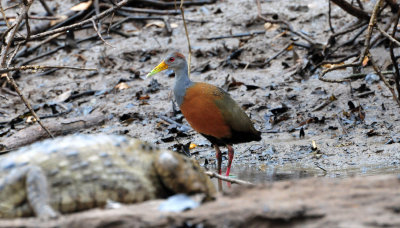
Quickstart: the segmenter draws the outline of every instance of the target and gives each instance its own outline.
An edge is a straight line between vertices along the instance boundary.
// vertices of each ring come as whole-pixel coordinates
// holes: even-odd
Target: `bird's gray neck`
[[[179,68],[177,69],[173,69],[175,73],[175,78],[174,93],[175,99],[180,107],[183,102],[183,101],[186,91],[187,88],[193,85],[193,83],[190,79],[188,75],[188,69],[187,64],[184,64],[184,67]]]

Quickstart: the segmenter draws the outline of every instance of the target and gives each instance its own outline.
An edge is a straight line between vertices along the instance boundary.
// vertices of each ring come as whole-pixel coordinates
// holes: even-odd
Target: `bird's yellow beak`
[[[162,61],[159,65],[154,68],[151,72],[146,75],[146,79],[147,78],[160,72],[164,70],[168,69],[168,65],[164,62],[166,61]]]

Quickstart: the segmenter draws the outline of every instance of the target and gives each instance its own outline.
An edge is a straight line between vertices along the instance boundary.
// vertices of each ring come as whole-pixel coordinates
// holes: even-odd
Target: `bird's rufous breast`
[[[218,88],[212,85],[205,83],[196,83],[187,89],[184,98],[183,102],[180,107],[181,111],[193,129],[200,133],[212,136],[216,138],[228,138],[231,136],[231,132],[230,128],[226,123],[223,117],[221,110],[215,105],[215,100],[223,98]]]

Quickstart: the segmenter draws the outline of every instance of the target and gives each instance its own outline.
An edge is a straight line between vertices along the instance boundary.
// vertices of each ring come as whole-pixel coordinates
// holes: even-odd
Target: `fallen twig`
[[[86,129],[90,127],[99,125],[104,123],[108,119],[102,114],[93,115],[84,117],[80,117],[71,119],[66,119],[62,120],[58,119],[54,120],[46,121],[46,126],[56,135],[63,135],[75,132],[81,129]],[[41,139],[47,138],[45,133],[42,129],[35,126],[31,126],[17,132],[11,136],[1,141],[0,147],[2,144],[4,148],[8,150],[17,148],[37,141]]]
[[[188,126],[184,124],[181,124],[173,120],[172,119],[162,115],[159,115],[158,117],[163,120],[171,124],[174,124],[179,128],[177,129],[183,132],[185,132],[190,130],[192,129]]]
[[[12,56],[10,57],[8,65],[6,65],[7,54],[11,44],[13,42],[15,34],[17,31],[21,23],[26,17],[28,13],[29,9],[33,2],[33,0],[26,0],[21,5],[21,11],[18,17],[13,25],[11,30],[7,34],[5,40],[6,45],[3,45],[1,49],[0,62],[0,67],[3,68],[9,65],[16,54],[18,50],[20,45],[16,48]],[[18,94],[25,105],[29,110],[35,118],[39,124],[50,137],[54,137],[50,131],[43,125],[40,119],[36,113],[32,108],[28,101],[23,95],[15,81],[13,77],[7,73],[3,73],[9,83],[13,86],[15,90]]]
[[[177,15],[181,14],[181,12],[177,10],[164,10],[146,9],[139,8],[127,7],[121,7],[121,11],[124,11],[132,13],[145,13],[150,14],[167,15]]]
[[[386,86],[392,94],[393,99],[396,101],[399,106],[400,106],[400,101],[396,94],[394,90],[387,81],[379,68],[371,55],[369,56],[370,60],[370,61],[375,71],[378,75],[380,77],[381,81],[383,81]]]
[[[381,6],[383,2],[383,0],[379,0],[375,5],[372,12],[368,26],[368,28],[364,45],[364,50],[362,54],[359,59],[359,64],[361,65],[362,62],[369,52],[370,46],[371,37],[372,33],[377,21],[377,15]]]
[[[398,12],[399,12],[400,5],[397,3],[397,0],[386,0],[386,3],[389,4],[390,8],[391,7],[393,13]]]
[[[65,48],[68,45],[64,44],[60,46],[59,46],[54,49],[48,51],[40,54],[31,58],[27,59],[20,63],[18,65],[22,66],[39,59],[46,56],[50,55],[60,50]],[[90,36],[76,41],[77,44],[91,39],[98,38],[98,35],[96,34],[91,36]]]
[[[0,3],[0,11],[5,22],[7,27],[9,28],[10,26],[8,22],[7,18],[4,11],[5,11],[2,6],[1,1]]]
[[[332,67],[321,72],[319,76],[319,80],[332,83],[340,83],[344,81],[342,80],[327,79],[323,77],[328,72],[349,67],[356,67],[361,66],[364,60],[367,56],[368,55],[371,43],[371,36],[377,20],[377,15],[381,6],[383,2],[383,0],[379,0],[375,5],[371,15],[369,23],[365,41],[364,44],[364,49],[360,55],[357,62],[350,63],[336,66]]]
[[[348,133],[342,122],[340,117],[338,116],[340,115],[335,116],[337,117],[337,120],[342,129],[343,133],[344,134],[348,134]]]
[[[118,12],[118,14],[124,16],[125,18],[114,24],[111,29],[115,32],[122,32],[118,30],[120,29],[114,29],[112,28],[116,28],[121,24],[131,20],[158,20],[163,21],[165,25],[165,29],[167,34],[170,35],[172,34],[172,29],[170,24],[166,18],[164,17],[145,16],[134,16],[128,13],[124,12]]]
[[[382,35],[386,37],[393,43],[400,47],[400,42],[398,41],[393,37],[386,32],[378,26],[376,24],[376,28],[380,31]],[[396,29],[398,28],[394,28],[394,32]]]
[[[263,16],[261,11],[261,7],[260,0],[256,0],[257,8],[257,15],[258,17],[266,22],[277,24],[281,24],[285,25],[288,30],[293,34],[303,39],[312,45],[317,45],[314,41],[309,38],[301,33],[298,32],[294,30],[292,26],[287,22],[282,20],[270,20]]]
[[[370,73],[357,73],[349,75],[344,78],[345,80],[343,81],[346,81],[350,79],[351,80],[353,80],[363,78]],[[385,75],[393,74],[395,72],[391,71],[381,71],[382,74]]]
[[[318,111],[325,107],[334,101],[337,100],[336,96],[334,95],[332,95],[328,98],[322,103],[313,109],[312,112]]]
[[[328,0],[328,21],[330,29],[332,33],[335,33],[334,29],[332,25],[331,18],[331,2],[332,1]]]
[[[188,74],[190,77],[191,67],[191,58],[192,54],[190,42],[187,26],[184,15],[183,4],[184,4],[184,0],[181,0],[180,7],[181,14],[185,30],[185,32],[188,44],[188,52],[189,50],[188,59]]]
[[[235,38],[248,36],[252,36],[256,35],[265,34],[265,31],[253,31],[255,32],[238,33],[239,34],[226,35],[210,37],[201,37],[196,40],[215,40],[229,38]]]
[[[360,19],[367,20],[367,21],[370,20],[370,17],[367,12],[364,11],[355,7],[349,3],[345,0],[329,0],[333,2],[345,11],[351,15],[356,17]]]
[[[355,96],[361,98],[362,97],[366,97],[367,96],[375,93],[375,91],[367,91],[362,93],[356,94],[355,95]]]
[[[24,65],[26,66],[12,67],[0,68],[0,73],[5,73],[13,71],[22,70],[33,70],[50,69],[65,69],[82,70],[97,71],[97,69],[93,68],[85,68],[66,66],[58,66],[34,65]]]
[[[211,171],[206,171],[205,174],[209,176],[211,177],[209,178],[214,178],[214,177],[218,179],[232,183],[238,184],[241,185],[254,185],[253,183],[242,180],[230,178],[231,177],[224,176]]]
[[[137,0],[135,1],[139,3],[146,4],[147,6],[151,6],[161,8],[175,7],[176,6],[174,2],[170,2],[151,0]],[[190,1],[182,2],[184,6],[201,5],[207,4],[211,4],[216,2],[216,0],[194,0]]]
[[[93,27],[96,32],[101,40],[107,45],[113,48],[116,48],[110,44],[106,41],[105,41],[96,25],[95,21],[92,19],[91,21],[93,25]]]
[[[64,34],[63,31],[62,33],[58,33],[51,36],[40,42],[34,46],[27,48],[29,47],[26,47],[20,51],[16,54],[16,58],[18,58],[24,56],[33,52],[37,49],[41,47],[45,44],[53,40],[63,34]]]
[[[39,1],[45,10],[48,16],[52,16],[55,15],[54,12],[49,8],[51,7],[48,7],[47,3],[43,0],[39,0]]]
[[[394,44],[395,43],[391,42],[389,47],[390,49],[390,54],[393,66],[395,71],[394,78],[396,86],[397,92],[397,97],[400,98],[400,73],[399,66],[398,66],[396,58],[394,54]],[[394,37],[395,37],[396,31],[397,31],[398,23],[400,16],[400,12],[398,9],[397,15],[395,19],[391,36]]]
[[[74,29],[81,27],[86,24],[91,23],[92,23],[92,20],[98,20],[103,18],[115,11],[117,10],[124,5],[127,4],[129,0],[123,0],[117,4],[113,7],[109,9],[104,11],[98,15],[93,16],[90,18],[80,22],[71,25],[65,26],[59,28],[33,35],[27,40],[29,41],[39,39],[51,35],[69,30]],[[20,39],[15,39],[18,40],[22,40]]]
[[[354,26],[350,26],[349,28],[345,29],[342,31],[332,34],[330,38],[327,40],[331,40],[333,38],[337,38],[335,37],[340,36],[346,34],[362,27],[368,24],[368,22],[358,21],[357,21]]]
[[[290,46],[293,45],[293,42],[291,42],[287,45],[281,50],[272,56],[265,60],[264,64],[266,65],[269,64],[269,63],[280,55],[287,51]]]

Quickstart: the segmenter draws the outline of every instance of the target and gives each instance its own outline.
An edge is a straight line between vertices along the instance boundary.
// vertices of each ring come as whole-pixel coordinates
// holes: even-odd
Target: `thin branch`
[[[370,16],[364,11],[355,7],[349,3],[345,0],[330,0],[340,7],[342,9],[351,15],[363,20],[370,20]]]
[[[358,5],[362,11],[363,9],[364,11],[364,7],[362,3],[361,4],[361,0],[357,0]]]
[[[60,28],[33,35],[27,40],[29,41],[39,39],[51,35],[69,30],[81,27],[85,25],[85,24],[92,23],[92,20],[97,20],[101,19],[105,17],[111,13],[117,10],[121,7],[129,2],[129,0],[123,0],[113,7],[104,11],[98,15],[93,16],[90,18],[80,22],[67,26],[60,27]],[[15,39],[18,40],[22,40],[20,39]]]
[[[185,20],[183,6],[184,0],[181,0],[180,9],[183,22],[185,30],[187,40],[188,44],[188,49],[189,53],[188,60],[188,74],[190,77],[191,61],[191,57],[192,53],[191,48],[189,36],[187,28],[187,25]]]
[[[319,80],[327,82],[334,82],[339,83],[343,82],[343,80],[337,81],[339,80],[334,80],[323,78],[323,76],[327,73],[335,70],[342,69],[349,67],[355,67],[360,65],[360,63],[358,62],[354,63],[351,63],[335,66],[327,69],[323,71],[322,72],[319,78]]]
[[[5,22],[8,28],[10,27],[8,20],[5,14],[4,10],[2,6],[1,1],[0,2],[0,11]]]
[[[39,16],[29,15],[29,17],[28,15],[29,19],[34,20],[59,20],[62,18],[59,16]]]
[[[335,33],[331,35],[330,39],[339,36],[346,34],[362,27],[368,24],[368,22],[366,22],[358,20],[355,24],[354,26],[350,26],[350,27],[342,31]]]
[[[312,40],[306,36],[294,30],[292,26],[287,22],[282,20],[270,20],[263,16],[261,12],[261,7],[260,0],[256,0],[257,7],[258,17],[266,22],[267,22],[275,24],[284,24],[289,31],[293,34],[296,35],[301,38],[308,42],[308,43],[312,45],[316,45],[316,43]]]
[[[28,48],[26,48],[18,52],[16,56],[17,56],[17,58],[25,55],[25,54],[34,52],[37,49],[41,47],[45,44],[64,34],[64,32],[60,33],[58,33],[51,36],[50,36],[42,41],[39,42],[35,45]]]
[[[67,69],[80,70],[97,71],[97,69],[91,68],[83,68],[67,66],[49,66],[43,65],[45,66],[37,65],[24,65],[26,66],[14,67],[0,68],[0,74],[9,72],[14,71],[34,70],[51,69]]]
[[[54,136],[43,124],[41,120],[32,107],[28,101],[23,95],[21,91],[15,81],[13,77],[7,73],[5,73],[7,80],[14,88],[17,93],[20,97],[22,101],[23,101],[25,105],[37,121],[39,124],[44,130],[51,138],[54,138]],[[12,61],[13,58],[16,54],[20,46],[20,44],[19,44],[12,56],[11,56],[7,65],[9,65]]]
[[[400,98],[400,73],[396,58],[395,59],[394,50],[394,44],[392,41],[390,44],[390,54],[393,66],[395,70],[395,72],[394,76],[397,92],[397,98]],[[395,32],[396,34],[399,19],[400,15],[400,11],[398,11],[397,16],[394,23],[392,32],[391,37],[395,37]]]
[[[101,35],[100,31],[98,29],[94,20],[91,20],[91,21],[93,25],[93,27],[96,32],[101,40],[107,45],[113,48],[116,48],[110,44],[106,41],[105,41]]]
[[[232,183],[235,183],[241,185],[254,185],[253,183],[242,180],[230,178],[226,176],[221,175],[211,171],[206,171],[205,174],[209,176],[211,177],[209,178],[214,178],[214,177],[218,179]]]
[[[15,4],[5,8],[4,11],[8,11],[7,10],[15,8],[19,6],[19,3],[17,3]]]
[[[146,13],[150,14],[167,15],[177,15],[181,13],[177,10],[165,10],[147,9],[140,8],[128,7],[121,7],[121,11],[123,11],[133,13]],[[103,6],[106,3],[102,3]]]
[[[257,31],[241,33],[226,35],[217,36],[207,37],[202,37],[196,39],[198,40],[214,40],[230,38],[238,38],[248,36],[254,36],[258,35],[265,34],[265,30],[263,31]]]
[[[392,10],[393,13],[398,12],[400,7],[398,3],[397,4],[397,0],[386,0],[386,1],[390,6]]]
[[[19,44],[17,48],[16,48],[13,54],[10,58],[8,64],[8,65],[6,65],[7,54],[16,33],[22,21],[24,20],[28,13],[29,9],[33,2],[33,0],[28,0],[23,2],[26,4],[21,4],[21,11],[18,17],[13,25],[11,30],[7,35],[5,39],[6,44],[2,46],[0,56],[1,60],[0,61],[0,67],[3,68],[9,65],[12,61],[13,58],[16,54],[20,46]],[[43,125],[39,117],[38,117],[28,101],[23,95],[15,81],[13,77],[7,73],[4,74],[4,75],[9,83],[13,86],[16,91],[26,106],[35,118],[39,124],[46,132],[49,136],[53,138],[53,136],[49,130]]]
[[[26,12],[25,19],[26,28],[27,32],[26,40],[29,39],[29,38],[31,34],[31,30],[29,22],[28,13],[29,12]]]
[[[265,60],[264,64],[266,65],[270,63],[271,61],[275,59],[282,54],[287,51],[288,51],[289,47],[293,45],[293,42],[291,42],[288,44],[282,49],[278,52],[272,56]]]
[[[54,13],[50,8],[45,1],[46,0],[39,0],[39,1],[47,13],[48,16],[52,16],[56,15]]]
[[[16,20],[14,24],[11,26],[12,28],[7,34],[5,38],[5,44],[7,45],[2,45],[1,51],[0,54],[0,67],[4,67],[6,63],[7,54],[12,42],[14,39],[15,34],[17,31],[19,27],[19,26],[24,19],[26,15],[26,12],[28,12],[29,8],[33,2],[33,0],[28,0],[27,3],[27,5],[21,4],[22,5],[20,15]]]
[[[376,24],[376,18],[382,3],[383,3],[383,0],[379,0],[375,5],[368,25],[368,30],[366,36],[366,38],[364,44],[364,49],[359,58],[357,62],[350,63],[336,66],[333,67],[325,70],[321,72],[319,76],[319,80],[327,82],[336,83],[340,83],[344,81],[342,80],[327,79],[323,77],[328,72],[332,71],[349,67],[354,67],[361,66],[362,63],[364,59],[369,53],[371,37],[374,28]],[[331,1],[335,2],[334,0]]]
[[[396,94],[394,90],[387,81],[379,68],[371,55],[369,55],[369,59],[375,71],[379,76],[381,80],[382,81],[383,81],[386,86],[390,91],[392,94],[393,99],[397,102],[400,107],[400,101]]]
[[[373,9],[372,14],[369,21],[367,33],[364,45],[364,50],[362,54],[363,55],[360,55],[359,61],[360,65],[369,52],[370,46],[371,36],[377,20],[377,16],[379,9],[381,6],[383,2],[383,0],[379,0],[375,5]]]
[[[330,29],[332,33],[335,33],[334,29],[332,25],[331,18],[331,2],[332,1],[328,0],[328,21]]]
[[[382,29],[377,25],[376,24],[376,28],[380,31],[382,35],[388,38],[391,42],[392,43],[393,43],[400,47],[400,42],[396,40],[393,36],[390,35]],[[398,29],[396,28],[395,27],[393,31],[395,31]]]

